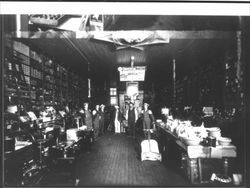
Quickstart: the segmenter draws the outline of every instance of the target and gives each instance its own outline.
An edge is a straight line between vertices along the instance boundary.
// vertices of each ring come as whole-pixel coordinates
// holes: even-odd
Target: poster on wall
[[[146,67],[144,66],[138,66],[134,67],[119,67],[118,70],[120,73],[120,81],[144,81],[145,77],[145,73]]]
[[[139,89],[138,82],[127,82],[126,88],[126,92],[127,96],[133,98],[131,99],[135,100],[137,95],[138,95],[139,91]]]

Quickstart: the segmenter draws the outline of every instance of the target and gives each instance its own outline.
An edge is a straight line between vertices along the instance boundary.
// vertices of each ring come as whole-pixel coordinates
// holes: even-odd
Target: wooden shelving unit
[[[87,92],[83,91],[88,87],[83,84],[88,83],[74,72],[68,69],[60,63],[42,53],[37,51],[22,43],[14,40],[11,45],[6,45],[5,50],[5,65],[4,76],[5,80],[4,84],[5,92],[5,102],[18,103],[18,104],[23,103],[27,106],[32,107],[37,107],[39,108],[47,105],[56,106],[62,106],[70,101],[74,104],[78,104]]]

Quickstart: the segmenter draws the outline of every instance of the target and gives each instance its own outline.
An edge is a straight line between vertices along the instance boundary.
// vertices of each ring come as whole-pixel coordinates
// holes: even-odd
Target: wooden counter
[[[237,157],[236,148],[234,145],[223,146],[221,145],[216,145],[216,147],[208,146],[196,145],[198,146],[188,146],[184,143],[173,133],[169,130],[165,129],[158,125],[158,127],[166,133],[170,138],[175,139],[175,141],[177,144],[179,146],[187,152],[189,158],[217,158],[230,157],[234,158]]]
[[[23,171],[24,163],[28,161],[33,159],[33,154],[32,143],[30,142],[22,142],[22,144],[21,144],[17,142],[16,146],[15,147],[15,151],[9,152],[5,152],[4,157],[4,184],[8,186],[19,186],[22,184],[23,176]]]
[[[155,133],[159,143],[160,151],[165,159],[163,159],[163,163],[165,161],[167,165],[175,165],[175,168],[180,169],[183,174],[189,179],[192,184],[207,183],[211,183],[210,178],[213,172],[214,173],[224,174],[225,170],[224,166],[225,162],[228,162],[229,170],[229,176],[231,176],[231,171],[233,164],[233,159],[237,157],[237,148],[233,145],[226,146],[218,145],[216,147],[199,145],[195,146],[188,146],[172,132],[164,128],[157,124]]]
[[[200,145],[194,146],[188,146],[179,140],[176,140],[176,143],[185,150],[186,150],[189,158],[217,158],[221,159],[225,157],[230,157],[235,158],[237,155],[236,151],[236,147],[234,145],[224,146],[218,145],[215,147],[208,146],[210,147]]]
[[[15,151],[7,152],[6,151],[4,156],[5,158],[6,159],[19,154],[19,153],[23,153],[22,152],[30,149],[32,144],[32,142],[22,141],[17,141],[15,144]]]

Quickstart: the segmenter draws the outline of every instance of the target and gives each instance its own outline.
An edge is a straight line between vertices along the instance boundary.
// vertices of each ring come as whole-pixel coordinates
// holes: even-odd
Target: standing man
[[[115,129],[115,133],[120,133],[121,131],[121,121],[123,120],[121,110],[120,112],[119,107],[117,104],[115,107],[114,115],[113,113],[113,118],[112,118],[114,122]]]
[[[93,129],[92,118],[91,111],[89,109],[89,103],[84,103],[84,111],[83,109],[84,117],[84,121],[83,121],[85,125],[86,125],[88,130],[92,130]]]
[[[105,106],[106,105],[102,104],[100,106],[100,112],[99,110],[100,118],[100,123],[99,121],[100,125],[100,135],[103,135],[104,133],[104,128],[105,114]]]
[[[83,113],[82,117],[83,115],[83,124],[87,126],[87,134],[86,139],[87,137],[86,142],[87,142],[86,145],[86,150],[89,151],[90,151],[91,147],[91,145],[93,142],[93,130],[92,115],[90,110],[89,109],[89,103],[84,103],[84,108],[82,112]]]
[[[126,112],[126,119],[128,123],[128,131],[129,135],[133,136],[135,139],[135,124],[138,118],[138,114],[136,108],[135,110],[134,104],[135,103],[131,102],[129,103],[129,107],[127,111]]]
[[[145,133],[145,137],[146,139],[148,135],[149,137],[149,133],[148,129],[151,129],[153,124],[155,123],[155,119],[153,114],[151,110],[149,110],[149,105],[148,103],[144,103],[144,110],[142,110],[142,116],[143,124],[143,128]]]
[[[96,105],[94,110],[92,111],[93,119],[94,135],[95,140],[99,135],[100,129],[100,120],[101,116],[100,118],[99,107],[101,106],[97,105]]]

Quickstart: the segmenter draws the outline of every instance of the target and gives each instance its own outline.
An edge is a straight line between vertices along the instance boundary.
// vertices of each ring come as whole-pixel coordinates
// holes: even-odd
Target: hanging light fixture
[[[131,67],[134,67],[134,56],[131,56]]]

